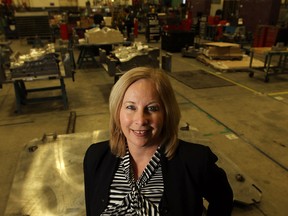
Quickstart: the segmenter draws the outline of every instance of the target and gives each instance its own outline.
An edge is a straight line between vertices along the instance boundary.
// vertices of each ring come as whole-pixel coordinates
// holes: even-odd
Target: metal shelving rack
[[[150,40],[154,40],[159,41],[160,39],[160,28],[158,16],[156,13],[149,13],[151,14],[147,14],[147,18],[146,33],[146,38],[147,42],[150,42]]]
[[[34,38],[36,37],[42,39],[51,39],[52,35],[52,31],[49,24],[49,15],[47,11],[39,11],[35,12],[15,12],[16,30],[17,32],[19,37],[25,38],[30,37]]]

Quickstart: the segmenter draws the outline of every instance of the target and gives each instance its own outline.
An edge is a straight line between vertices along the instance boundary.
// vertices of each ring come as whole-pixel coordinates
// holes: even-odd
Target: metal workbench
[[[108,56],[104,49],[100,49],[100,62],[109,75],[114,77],[114,82],[116,82],[119,78],[121,76],[127,71],[133,68],[137,67],[146,66],[155,68],[159,68],[160,64],[160,49],[155,47],[148,46],[141,43],[135,43],[131,45],[123,47],[118,47],[118,49],[113,50]]]
[[[77,61],[77,68],[80,69],[81,69],[84,63],[92,63],[96,66],[100,66],[96,60],[96,56],[99,56],[99,49],[105,50],[107,55],[108,54],[113,50],[113,47],[124,43],[125,42],[108,43],[110,42],[104,43],[85,43],[87,42],[83,43],[75,44],[75,47],[79,49],[80,52]]]
[[[15,93],[16,103],[16,112],[21,114],[22,110],[22,106],[31,103],[54,100],[62,100],[65,109],[69,108],[68,107],[68,100],[65,85],[64,78],[71,78],[74,80],[74,73],[75,66],[73,53],[72,49],[65,45],[66,46],[60,46],[59,52],[49,53],[46,54],[42,57],[36,60],[26,61],[18,67],[12,67],[5,73],[2,69],[1,83],[6,84],[13,83]],[[47,80],[55,80],[55,79],[59,80],[60,84],[47,87],[37,88],[27,88],[26,83],[31,82]],[[53,90],[60,90],[60,94],[56,96],[47,96],[47,95],[39,97],[28,97],[29,94],[35,92],[45,92]]]
[[[288,61],[288,49],[286,48],[282,50],[274,50],[270,47],[256,47],[251,49],[250,65],[249,66],[250,68],[249,77],[253,78],[255,69],[259,71],[259,70],[263,72],[265,76],[264,79],[265,82],[269,82],[269,76],[272,75],[287,73],[288,71],[288,65],[287,67]],[[257,68],[253,67],[253,60],[255,56],[255,53],[264,57],[264,66],[260,68],[258,66]],[[275,58],[277,62],[275,65],[271,63],[274,59]]]
[[[11,189],[5,213],[8,216],[16,215],[43,216],[57,216],[61,215],[78,216],[83,216],[86,214],[85,207],[83,173],[83,161],[84,155],[88,147],[93,143],[103,141],[109,139],[109,131],[97,130],[98,131],[81,133],[59,135],[55,134],[49,134],[45,135],[41,138],[31,140],[25,147],[21,153]],[[244,173],[227,157],[224,154],[216,153],[219,159],[218,163],[226,172],[234,193],[234,200],[240,202],[245,205],[250,205],[261,202],[262,194],[256,183]],[[188,141],[194,141],[192,131],[182,131],[179,136]]]

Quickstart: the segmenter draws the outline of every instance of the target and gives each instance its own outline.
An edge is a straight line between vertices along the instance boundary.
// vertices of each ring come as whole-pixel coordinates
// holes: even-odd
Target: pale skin
[[[127,90],[124,96],[120,112],[120,119],[121,129],[126,138],[130,154],[131,154],[131,161],[134,173],[134,177],[136,180],[139,178],[160,144],[161,140],[160,134],[163,128],[164,116],[164,109],[159,96],[152,81],[148,79],[140,79],[131,85]]]

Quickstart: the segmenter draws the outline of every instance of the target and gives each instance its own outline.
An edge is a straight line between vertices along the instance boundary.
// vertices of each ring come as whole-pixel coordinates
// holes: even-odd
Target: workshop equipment
[[[37,77],[45,75],[56,75],[56,76],[60,75],[60,72],[58,64],[60,62],[58,59],[58,55],[55,53],[46,53],[44,54],[31,59],[30,55],[23,61],[22,62],[21,55],[17,55],[17,60],[16,58],[14,62],[11,62],[10,72],[11,74],[11,79],[23,78],[28,77]]]
[[[161,48],[166,51],[169,52],[181,52],[181,49],[187,46],[193,46],[194,44],[194,36],[195,36],[193,31],[181,30],[169,30],[167,31],[162,31],[161,34]]]
[[[95,27],[85,31],[85,42],[89,44],[109,44],[122,43],[124,40],[124,38],[120,31],[118,30],[106,27],[104,27],[101,29],[97,27]]]
[[[189,57],[196,58],[200,52],[201,51],[193,46],[187,46],[181,49],[181,53],[183,57]]]
[[[115,83],[121,75],[127,71],[135,67],[146,66],[157,68],[159,68],[159,63],[160,49],[143,44],[140,42],[136,42],[129,46],[120,46],[111,52],[110,55],[106,55],[102,50],[100,53],[100,59],[104,68],[110,76],[114,76]]]
[[[164,55],[162,55],[162,61],[161,65],[163,70],[167,72],[172,72],[172,55],[171,53],[167,53]]]
[[[269,76],[279,74],[288,73],[288,49],[286,48],[277,50],[277,48],[269,47],[253,47],[255,48],[251,48],[251,54],[249,67],[250,67],[249,77],[253,78],[255,70],[256,71],[263,71],[265,76],[264,79],[265,82],[269,82]],[[264,56],[264,66],[260,68],[258,67],[256,68],[253,66],[254,56],[256,54]],[[272,60],[276,60],[275,59],[279,61],[275,64],[272,63]]]
[[[11,67],[5,74],[5,79],[2,83],[13,83],[16,100],[16,113],[22,113],[22,106],[28,104],[54,100],[61,100],[64,106],[64,110],[68,108],[68,101],[64,79],[67,78],[72,78],[74,81],[75,66],[73,53],[67,46],[63,45],[60,46],[60,54],[55,51],[54,44],[47,44],[44,48],[38,49],[31,49],[30,53],[21,55],[20,53],[15,53],[11,59]],[[55,80],[59,80],[60,85],[54,85],[46,87],[34,88],[27,88],[25,83],[46,80]],[[30,93],[52,91],[55,90],[61,90],[59,95],[48,96],[47,93],[37,97],[30,97]]]
[[[160,28],[159,19],[157,13],[148,13],[146,19],[147,19],[146,24],[146,32],[145,37],[146,35],[146,40],[148,43],[152,40],[155,40],[157,43],[160,39]]]
[[[97,27],[96,27],[85,32],[85,38],[79,39],[77,43],[75,45],[80,51],[77,61],[77,65],[79,69],[82,68],[83,64],[86,63],[91,63],[94,65],[99,66],[98,62],[96,60],[96,56],[100,55],[99,54],[99,49],[105,49],[107,54],[111,52],[113,50],[113,46],[124,44],[124,38],[120,31],[106,27],[105,27],[101,29]]]
[[[54,38],[52,38],[52,30],[49,23],[49,15],[47,11],[27,11],[23,12],[15,12],[15,17],[16,29],[17,33],[20,38],[27,38],[27,40],[32,40],[36,38],[45,39],[49,40],[50,42],[54,41]]]

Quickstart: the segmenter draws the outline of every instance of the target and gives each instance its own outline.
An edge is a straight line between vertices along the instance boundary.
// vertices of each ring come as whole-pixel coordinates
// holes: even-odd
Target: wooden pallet
[[[210,59],[208,58],[204,55],[198,55],[198,56],[196,59],[201,62],[208,66],[209,66],[217,70],[222,72],[237,71],[245,71],[249,70],[250,58],[250,57],[246,55],[245,54],[241,60],[220,60]],[[255,59],[253,61],[253,67],[255,68],[259,67],[260,68],[264,66],[264,64],[262,61]]]

